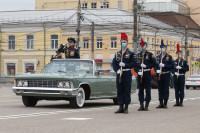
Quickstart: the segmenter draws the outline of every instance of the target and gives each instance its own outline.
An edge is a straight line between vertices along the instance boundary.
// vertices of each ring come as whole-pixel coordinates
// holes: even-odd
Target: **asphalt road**
[[[105,100],[87,101],[83,109],[76,109],[70,108],[68,101],[40,101],[36,107],[30,108],[25,107],[22,103],[21,97],[17,96],[13,93],[11,89],[12,85],[8,85],[0,84],[0,133],[200,133],[200,89],[192,90],[194,89],[186,90],[186,98],[184,102],[184,107],[173,107],[174,101],[174,90],[170,88],[170,99],[168,109],[155,109],[158,104],[158,94],[157,89],[152,89],[152,101],[150,105],[150,111],[146,112],[138,112],[139,105],[137,93],[132,95],[132,103],[129,109],[129,114],[114,114],[118,107],[119,106],[114,106],[111,100]]]

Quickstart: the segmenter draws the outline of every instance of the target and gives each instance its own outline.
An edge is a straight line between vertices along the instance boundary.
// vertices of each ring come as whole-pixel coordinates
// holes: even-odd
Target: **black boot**
[[[140,102],[140,109],[139,107],[138,111],[144,111],[144,102]]]
[[[179,102],[179,98],[176,98],[176,104],[172,106],[174,106],[175,107],[180,105]]]
[[[180,98],[180,102],[179,106],[182,107],[183,107],[183,98]]]
[[[128,114],[128,104],[125,105],[124,114]]]
[[[164,101],[164,105],[163,108],[167,109],[169,107],[167,106],[168,100],[165,99]]]
[[[120,106],[119,104],[119,109],[114,113],[124,113],[124,108],[122,103]]]
[[[148,111],[149,103],[150,102],[146,102],[145,106],[144,111]]]
[[[164,107],[163,103],[163,99],[159,99],[160,103],[161,104],[156,107],[157,109],[162,108]]]

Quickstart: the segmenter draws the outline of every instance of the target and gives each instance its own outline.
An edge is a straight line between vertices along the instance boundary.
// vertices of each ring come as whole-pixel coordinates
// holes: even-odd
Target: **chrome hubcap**
[[[84,98],[83,93],[82,91],[79,91],[77,95],[77,104],[80,106],[82,106],[84,102]]]

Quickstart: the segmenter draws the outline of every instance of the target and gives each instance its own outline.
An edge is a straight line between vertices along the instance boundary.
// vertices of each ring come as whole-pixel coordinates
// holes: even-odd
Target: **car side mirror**
[[[100,75],[100,72],[95,72],[95,75],[98,76]]]

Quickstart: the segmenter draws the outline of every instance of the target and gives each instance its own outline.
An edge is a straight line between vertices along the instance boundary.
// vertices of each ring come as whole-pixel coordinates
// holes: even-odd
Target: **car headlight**
[[[28,81],[26,80],[21,80],[17,81],[17,86],[20,87],[27,87],[28,85]]]
[[[61,88],[65,87],[64,86],[64,85],[63,81],[59,81],[58,83],[58,87]]]
[[[17,86],[20,87],[23,85],[23,81],[20,80],[17,82]]]
[[[24,81],[23,83],[23,87],[27,87],[28,85],[28,81]]]
[[[65,86],[66,88],[70,88],[70,84],[68,80],[66,83],[65,81]]]

